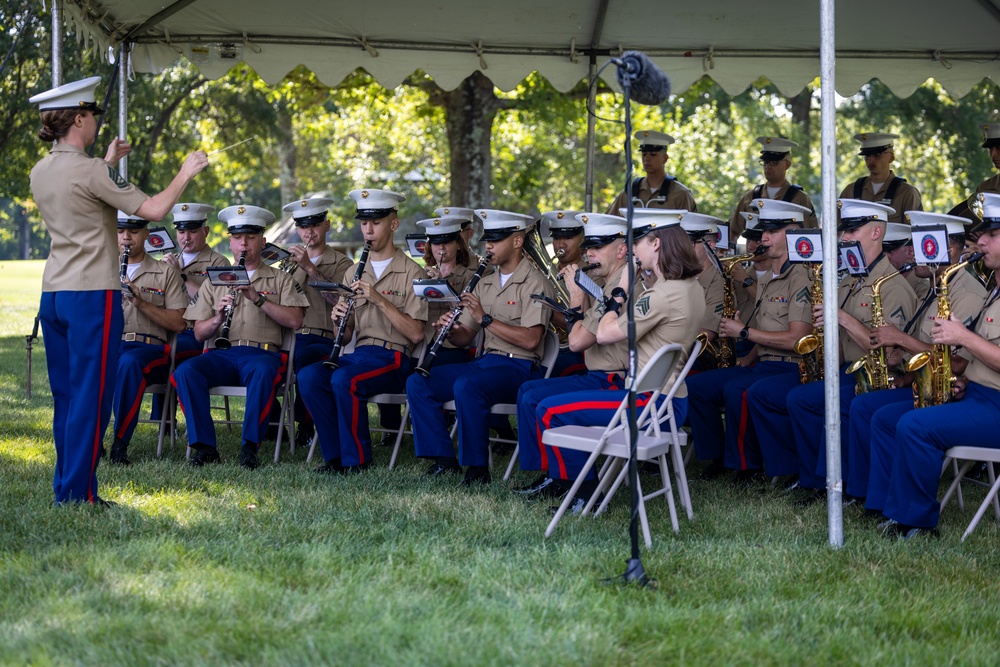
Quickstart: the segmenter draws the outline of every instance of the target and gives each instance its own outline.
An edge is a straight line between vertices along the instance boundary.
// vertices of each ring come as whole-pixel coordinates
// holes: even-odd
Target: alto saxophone
[[[951,386],[956,379],[951,372],[951,349],[949,345],[935,343],[930,352],[920,352],[911,357],[907,365],[907,370],[915,374],[915,378],[912,384],[915,408],[946,404],[952,400]],[[938,281],[937,294],[938,309],[936,319],[949,319],[951,315],[951,308],[949,292],[949,280],[960,271],[982,258],[983,253],[973,253],[964,260],[944,269]]]
[[[723,267],[724,288],[723,309],[721,317],[725,319],[734,319],[736,315],[736,303],[735,282],[733,276],[734,267],[737,263],[749,260],[762,254],[768,250],[767,246],[760,245],[751,253],[720,259],[719,262]],[[718,345],[715,355],[719,368],[728,368],[733,366],[736,360],[735,343],[734,338],[719,336]],[[710,345],[706,345],[704,349],[709,349]]]
[[[846,373],[855,375],[856,381],[855,392],[859,395],[865,393],[892,388],[895,378],[889,373],[886,349],[882,346],[871,350],[855,362],[847,369]],[[871,329],[879,328],[887,324],[884,314],[881,292],[882,285],[889,280],[916,267],[915,263],[907,263],[894,272],[877,279],[872,285],[872,314]]]
[[[817,324],[815,315],[813,315],[813,328],[811,333],[799,338],[793,346],[796,353],[803,357],[799,363],[800,380],[802,384],[824,380],[824,334],[823,327]],[[813,263],[808,266],[812,280],[809,290],[811,303],[814,307],[823,304],[822,264]]]

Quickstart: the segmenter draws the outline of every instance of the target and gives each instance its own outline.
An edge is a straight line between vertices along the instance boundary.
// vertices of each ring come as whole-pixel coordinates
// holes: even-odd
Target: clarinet
[[[129,260],[130,246],[124,246],[122,252],[120,259],[120,280],[122,284],[122,293],[126,296],[131,296],[132,292],[129,286],[125,284],[127,277]]]
[[[436,358],[437,353],[463,310],[461,302],[451,310],[452,318],[447,325],[440,329],[426,355],[421,365],[413,369],[423,377],[429,377],[431,368]],[[462,292],[462,295],[471,293],[481,279],[493,255],[488,253],[481,261],[476,271]]]
[[[233,300],[226,308],[225,317],[220,334],[215,341],[215,345],[216,349],[226,350],[231,348],[231,342],[229,339],[233,313],[235,309],[235,300],[237,297],[237,292],[235,288],[230,288],[229,294]],[[245,266],[246,251],[244,249],[239,257],[238,264],[241,268]]]
[[[332,370],[339,368],[339,357],[343,348],[345,335],[349,318],[355,306],[355,298],[352,296],[346,299],[347,310],[344,315],[340,320],[333,348],[327,360],[323,362],[324,366]],[[351,284],[360,280],[366,267],[368,260],[371,244],[369,240],[363,246],[356,271]]]

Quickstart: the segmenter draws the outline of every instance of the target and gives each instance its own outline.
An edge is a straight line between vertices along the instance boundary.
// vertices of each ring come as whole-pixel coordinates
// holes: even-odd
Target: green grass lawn
[[[250,473],[238,467],[238,433],[219,428],[223,464],[195,470],[185,465],[180,447],[155,461],[155,428],[140,425],[131,452],[131,468],[100,467],[101,495],[121,503],[117,509],[52,506],[51,404],[41,343],[35,350],[34,392],[30,401],[24,394],[25,337],[37,307],[41,262],[0,262],[0,341],[0,664],[171,664],[526,665],[996,664],[1000,655],[1000,532],[990,513],[966,544],[958,541],[983,491],[969,488],[965,513],[952,504],[942,516],[942,537],[905,544],[882,540],[857,508],[845,508],[845,548],[828,548],[825,506],[794,509],[780,493],[730,489],[729,483],[692,481],[695,521],[681,520],[681,534],[671,534],[664,502],[649,505],[655,547],[642,556],[657,589],[602,585],[600,578],[621,572],[628,553],[626,493],[619,494],[607,516],[581,521],[567,518],[550,540],[541,537],[550,516],[545,503],[526,503],[497,482],[485,490],[462,490],[455,479],[426,480],[408,445],[396,470],[388,472],[389,449],[376,449],[376,469],[351,478],[317,477],[301,453]]]

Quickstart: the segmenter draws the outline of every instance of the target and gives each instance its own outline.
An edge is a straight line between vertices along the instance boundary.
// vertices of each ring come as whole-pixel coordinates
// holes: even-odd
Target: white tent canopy
[[[432,3],[392,0],[341,2],[334,0],[174,0],[63,0],[65,17],[79,36],[95,47],[115,46],[126,39],[137,44],[132,56],[133,68],[144,73],[163,70],[181,56],[193,61],[205,76],[220,78],[239,60],[245,60],[268,84],[281,80],[294,66],[305,65],[328,85],[335,85],[357,68],[363,68],[390,89],[416,70],[423,70],[445,89],[452,89],[473,72],[479,69],[500,88],[509,91],[535,69],[563,92],[587,77],[589,61],[633,49],[644,51],[672,78],[675,93],[681,91],[706,74],[734,95],[764,75],[785,95],[795,95],[819,74],[820,24],[815,4],[798,0],[771,0],[763,4],[722,0],[700,3],[641,0],[507,0],[500,2],[441,0]],[[848,96],[876,77],[899,96],[908,96],[931,76],[958,97],[985,78],[1000,75],[1000,7],[995,0],[874,0],[837,0],[837,89]]]

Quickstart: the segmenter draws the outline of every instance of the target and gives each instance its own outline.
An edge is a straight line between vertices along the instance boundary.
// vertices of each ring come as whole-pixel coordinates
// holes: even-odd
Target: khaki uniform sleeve
[[[173,266],[163,263],[165,282],[165,308],[171,310],[183,309],[187,307],[191,300],[183,286],[183,282],[180,276],[180,272]]]
[[[811,282],[807,271],[793,268],[789,277],[789,287],[790,297],[788,319],[789,323],[794,322],[804,322],[812,325],[812,305],[810,295]]]
[[[278,304],[282,306],[305,307],[309,307],[309,302],[302,287],[288,274],[284,272],[275,270],[278,295]]]
[[[89,162],[88,169],[87,187],[91,195],[111,206],[131,215],[135,213],[148,197],[135,186],[124,180],[115,169],[102,160],[96,159]]]
[[[211,319],[215,314],[215,310],[216,296],[215,289],[207,279],[201,285],[198,292],[185,311],[184,318],[189,321],[197,321]],[[226,288],[218,288],[223,291]]]
[[[897,328],[902,329],[915,312],[916,304],[916,296],[905,280],[899,276],[886,282],[881,288],[883,312],[886,320],[894,324]]]

